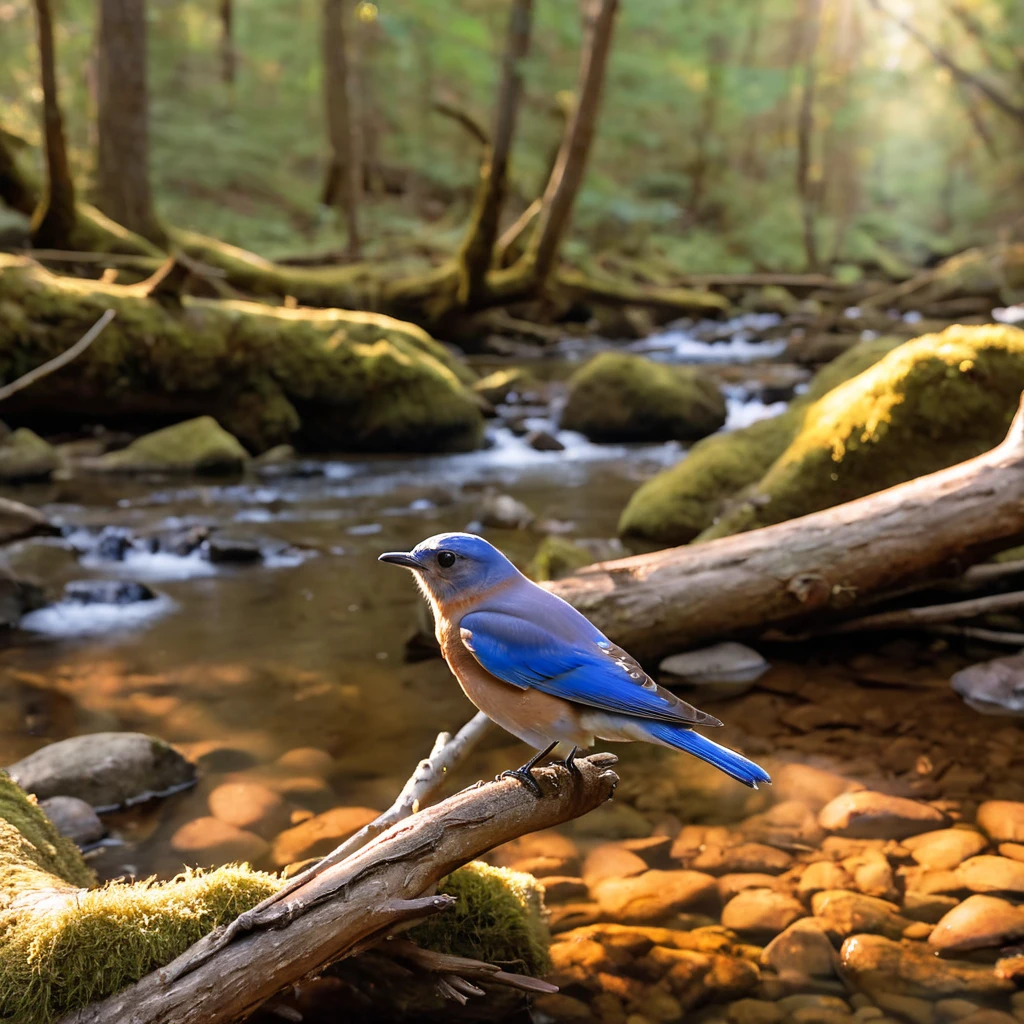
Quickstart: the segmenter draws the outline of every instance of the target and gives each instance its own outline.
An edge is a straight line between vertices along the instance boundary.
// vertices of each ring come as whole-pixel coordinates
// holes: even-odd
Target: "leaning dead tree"
[[[550,992],[554,987],[531,977],[509,974],[482,962],[421,950],[405,940],[386,941],[389,934],[405,925],[449,909],[455,900],[435,890],[439,880],[456,868],[511,839],[566,822],[603,804],[617,785],[613,755],[601,754],[577,761],[578,775],[559,765],[535,771],[544,795],[539,800],[512,778],[473,786],[426,810],[417,810],[420,798],[427,799],[439,786],[444,766],[457,762],[482,734],[485,724],[478,715],[454,738],[441,736],[430,757],[421,765],[388,815],[404,812],[409,815],[346,856],[333,857],[246,915],[245,927],[215,931],[170,964],[115,995],[64,1017],[60,1024],[225,1024],[243,1017],[286,988],[338,960],[374,946],[415,967],[437,973],[442,991],[479,995],[479,982]]]
[[[1024,402],[1003,441],[992,450],[966,462],[827,510],[739,535],[594,565],[549,587],[590,617],[606,634],[640,658],[651,659],[723,636],[761,633],[767,628],[835,622],[877,596],[962,572],[964,568],[1024,537]]]

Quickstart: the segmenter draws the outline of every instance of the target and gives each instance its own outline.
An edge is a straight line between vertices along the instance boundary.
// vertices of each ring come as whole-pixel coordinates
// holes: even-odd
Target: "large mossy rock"
[[[167,427],[139,438],[125,448],[111,452],[90,461],[87,468],[96,471],[119,473],[145,473],[149,472],[214,474],[240,471],[248,460],[248,453],[236,438],[221,427],[213,417],[203,416]]]
[[[9,483],[21,483],[48,479],[60,465],[60,458],[55,448],[28,428],[19,428],[0,442],[0,482]]]
[[[923,293],[913,292],[901,303],[905,306],[913,307],[924,302],[932,302],[965,297],[984,297],[996,302],[1015,303],[1024,299],[1024,243],[968,249],[947,259],[931,272],[931,280]]]
[[[222,302],[185,298],[180,306],[147,299],[141,286],[123,286],[55,276],[22,258],[0,254],[0,380],[11,380],[67,349],[110,307],[117,311],[116,318],[71,368],[52,375],[7,400],[4,414],[17,421],[79,428],[84,420],[142,428],[208,414],[255,452],[286,441],[321,451],[430,451],[474,448],[481,442],[483,422],[477,397],[465,386],[473,374],[443,346],[419,327],[379,314],[344,310],[271,307],[249,302]]]
[[[1024,331],[1009,326],[985,326],[957,326],[904,343],[867,370],[824,395],[806,410],[800,429],[743,502],[718,520],[700,539],[712,539],[791,519],[840,504],[970,459],[1002,441],[1024,390]]]
[[[656,475],[635,491],[620,518],[619,533],[625,540],[638,545],[669,546],[687,543],[710,527],[723,508],[723,503],[760,479],[796,435],[808,406],[839,384],[862,372],[900,344],[899,338],[880,338],[858,344],[818,371],[804,395],[794,400],[783,414],[736,431],[707,438],[696,444],[680,462]]]
[[[703,438],[721,428],[727,419],[725,399],[715,382],[700,370],[658,363],[637,355],[603,351],[570,376],[568,384],[568,399],[561,418],[562,428],[578,431],[596,442],[691,441]]]

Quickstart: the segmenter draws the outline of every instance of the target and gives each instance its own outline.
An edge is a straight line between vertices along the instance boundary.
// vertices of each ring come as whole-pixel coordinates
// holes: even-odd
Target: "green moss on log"
[[[455,907],[443,914],[432,917],[410,930],[409,936],[419,944],[439,952],[468,957],[499,965],[511,972],[541,976],[550,969],[549,947],[550,937],[544,918],[543,888],[533,876],[479,862],[472,862],[439,881],[437,890],[457,897]]]
[[[586,548],[566,538],[549,534],[540,544],[529,565],[527,573],[536,582],[552,581],[571,575],[576,571],[596,561],[594,554]]]
[[[1008,326],[957,326],[904,343],[866,371],[827,393],[808,409],[800,429],[744,503],[727,514],[703,535],[705,540],[737,533],[815,512],[962,462],[996,446],[1004,437],[1024,389],[1024,331]]]
[[[280,883],[275,877],[243,867],[225,867],[209,873],[188,872],[169,882],[114,883],[95,889],[95,878],[70,840],[60,836],[35,802],[0,771],[0,1019],[26,1024],[49,1024],[63,1014],[109,995],[169,962],[218,925],[229,921],[278,889]]]
[[[142,286],[122,286],[55,276],[24,259],[0,254],[0,379],[11,380],[70,347],[108,307],[117,310],[117,317],[71,369],[54,374],[9,400],[5,411],[13,420],[54,423],[90,420],[147,427],[208,413],[255,452],[291,440],[311,450],[351,451],[464,450],[479,445],[483,422],[476,396],[463,383],[473,375],[448,350],[419,327],[380,314],[332,309],[276,308],[245,302],[220,302],[187,298],[177,307],[146,298]]]
[[[696,440],[716,431],[726,422],[726,401],[715,382],[700,370],[658,363],[637,355],[609,351],[598,354],[572,375],[568,383],[568,399],[560,422],[564,428],[578,431],[597,442]]]
[[[813,402],[839,384],[865,370],[901,343],[897,338],[882,338],[858,344],[822,368],[812,380],[807,392],[792,402],[787,410],[780,415],[730,433],[711,436],[694,445],[687,455],[678,463],[649,480],[634,493],[620,517],[619,534],[633,544],[671,546],[690,542],[713,524],[726,502],[758,481],[789,444],[801,426],[806,411]]]

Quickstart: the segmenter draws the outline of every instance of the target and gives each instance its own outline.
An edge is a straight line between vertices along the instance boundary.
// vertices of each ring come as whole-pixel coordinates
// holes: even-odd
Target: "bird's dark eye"
[[[457,556],[452,551],[443,550],[438,553],[437,558],[437,562],[441,568],[446,569],[452,566],[455,562]]]

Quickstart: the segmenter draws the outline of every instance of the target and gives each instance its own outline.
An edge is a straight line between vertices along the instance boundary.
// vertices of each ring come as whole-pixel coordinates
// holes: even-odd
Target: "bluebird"
[[[591,747],[595,740],[642,741],[689,752],[750,787],[772,781],[762,767],[694,730],[694,726],[717,727],[723,723],[659,686],[626,651],[614,644],[571,605],[530,581],[497,549],[481,537],[463,533],[443,533],[424,540],[410,552],[385,552],[378,560],[411,569],[420,588],[433,609],[438,640],[445,660],[471,702],[500,726],[540,752],[520,768],[503,774],[515,777],[539,796],[541,791],[530,770],[560,742],[572,745],[564,764],[571,772],[578,749]]]

